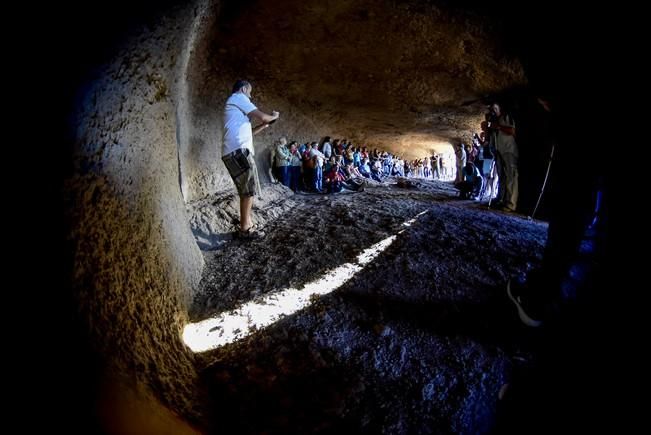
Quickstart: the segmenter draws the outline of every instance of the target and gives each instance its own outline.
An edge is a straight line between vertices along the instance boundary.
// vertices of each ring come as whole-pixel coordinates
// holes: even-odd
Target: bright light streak
[[[424,211],[416,215],[416,217],[407,221],[402,224],[404,226],[409,227],[416,221],[418,217],[426,213],[428,211]]]
[[[289,288],[249,302],[233,310],[199,322],[186,325],[183,332],[183,339],[186,345],[194,352],[204,352],[241,339],[260,329],[269,326],[285,316],[290,315],[310,305],[313,297],[328,294],[340,287],[348,281],[394,242],[397,236],[393,235],[373,245],[358,255],[356,264],[346,263],[328,272],[321,278],[305,285],[301,289]],[[409,226],[415,222],[417,218],[428,211],[424,211],[402,225]]]

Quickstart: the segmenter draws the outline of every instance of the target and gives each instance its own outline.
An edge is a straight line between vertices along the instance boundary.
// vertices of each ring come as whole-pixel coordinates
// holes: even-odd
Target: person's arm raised
[[[253,120],[257,120],[261,122],[261,124],[253,128],[252,131],[253,135],[255,135],[271,125],[270,124],[279,118],[279,112],[273,111],[271,115],[267,114],[257,109],[248,114],[249,119]]]
[[[279,116],[279,112],[273,111],[271,115],[263,112],[258,109],[255,109],[247,115],[252,120],[256,120],[262,123],[267,124],[271,123],[271,122],[276,120]]]

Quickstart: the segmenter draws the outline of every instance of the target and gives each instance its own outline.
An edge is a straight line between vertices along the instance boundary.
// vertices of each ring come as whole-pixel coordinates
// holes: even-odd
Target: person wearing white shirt
[[[248,81],[239,80],[233,86],[232,95],[227,99],[224,110],[224,128],[222,158],[236,186],[240,199],[240,236],[245,237],[263,235],[254,227],[251,217],[251,212],[254,196],[259,193],[259,186],[257,170],[254,159],[253,136],[266,128],[279,117],[279,112],[273,111],[270,115],[261,111],[251,102],[252,85]],[[261,122],[258,126],[252,127],[251,120]]]
[[[314,179],[314,188],[317,192],[322,193],[322,183],[323,173],[322,169],[325,159],[325,155],[314,146],[313,147],[310,152],[310,158],[316,158],[315,172]]]

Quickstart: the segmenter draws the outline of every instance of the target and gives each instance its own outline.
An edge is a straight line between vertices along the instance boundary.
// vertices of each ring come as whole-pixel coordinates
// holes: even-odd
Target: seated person
[[[364,191],[364,183],[363,179],[357,178],[349,177],[344,169],[339,164],[335,164],[324,176],[326,189],[327,189],[328,193],[337,193],[345,189],[353,191]],[[349,164],[352,168],[352,163]]]
[[[469,162],[462,168],[462,180],[454,185],[460,192],[460,199],[468,199],[472,196],[473,199],[478,199],[481,189],[483,181],[479,171],[473,163]]]
[[[354,166],[355,165],[351,162],[352,163],[347,164],[345,168],[345,172],[347,176],[347,179],[354,178],[361,178],[363,177],[358,168]]]
[[[324,175],[325,188],[328,193],[334,193],[339,192],[342,190],[345,179],[339,171],[338,163],[335,163]]]
[[[370,178],[371,176],[371,171],[368,158],[364,159],[362,164],[358,169],[362,176],[366,178]]]
[[[326,160],[324,169],[324,173],[329,172],[333,166],[335,166],[337,160],[336,156],[332,155],[329,159]]]
[[[374,160],[374,161],[371,166],[371,178],[379,182],[382,182],[382,165],[379,159]]]

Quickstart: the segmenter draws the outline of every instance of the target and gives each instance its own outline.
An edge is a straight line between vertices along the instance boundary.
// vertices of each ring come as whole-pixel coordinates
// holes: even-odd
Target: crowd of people
[[[499,103],[494,103],[490,107],[481,126],[481,134],[473,133],[472,145],[461,143],[456,147],[457,167],[455,185],[459,190],[461,199],[490,200],[497,199],[492,207],[511,212],[516,210],[518,198],[518,148],[515,139],[515,123],[511,115],[503,111]]]
[[[371,179],[381,183],[388,177],[392,176],[450,181],[454,180],[462,199],[471,199],[479,201],[496,199],[492,207],[512,212],[516,210],[518,197],[518,150],[515,138],[515,123],[511,115],[503,111],[500,105],[496,103],[491,105],[480,127],[482,131],[474,134],[470,144],[459,143],[456,147],[456,157],[443,153],[437,153],[418,159],[408,160],[384,150],[357,145],[346,139],[333,139],[329,135],[318,141],[299,143],[295,141],[290,142],[283,136],[273,144],[271,155],[272,178],[296,192],[335,193],[344,189],[359,190],[363,185],[365,179]]]
[[[450,155],[435,153],[420,159],[406,160],[399,156],[377,148],[371,150],[365,146],[359,146],[346,139],[332,139],[329,135],[318,141],[308,142],[300,144],[295,141],[288,142],[286,137],[282,137],[274,143],[271,155],[272,177],[295,192],[300,191],[320,193],[332,193],[347,189],[357,190],[365,179],[371,179],[381,183],[391,176],[445,180],[452,180],[454,176],[454,164]]]

